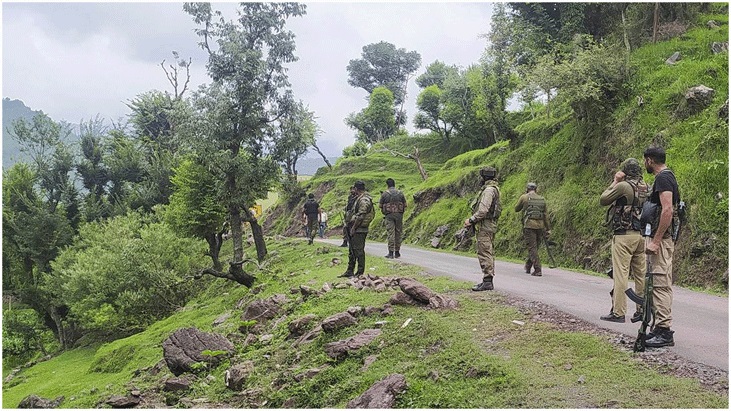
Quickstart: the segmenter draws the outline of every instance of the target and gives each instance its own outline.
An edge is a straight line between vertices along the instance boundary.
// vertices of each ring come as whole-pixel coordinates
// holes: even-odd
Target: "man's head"
[[[309,193],[308,196],[309,199],[314,199],[314,195],[313,193]]]
[[[661,147],[649,147],[644,151],[643,155],[646,169],[648,173],[654,173],[655,168],[659,166],[664,166],[666,159],[666,155],[665,150]]]
[[[620,166],[620,170],[629,178],[634,179],[639,179],[642,175],[642,169],[640,165],[638,160],[634,158],[628,158],[622,162]]]
[[[365,191],[365,184],[363,181],[359,180],[355,182],[353,187],[358,191],[361,192],[361,191]]]
[[[386,181],[387,186],[388,188],[392,188],[395,187],[395,182],[392,178],[388,178]]]
[[[532,182],[528,182],[526,186],[526,192],[536,191],[537,187],[536,183]]]
[[[497,172],[496,168],[495,168],[491,166],[485,166],[487,167],[483,167],[480,171],[480,175],[483,181],[494,180],[496,179]]]

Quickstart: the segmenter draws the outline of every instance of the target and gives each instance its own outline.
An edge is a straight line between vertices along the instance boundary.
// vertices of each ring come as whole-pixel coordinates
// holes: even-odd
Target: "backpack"
[[[630,230],[639,231],[642,229],[641,217],[644,204],[649,196],[649,190],[647,184],[638,182],[636,183],[628,180],[627,183],[633,188],[633,200],[631,204],[626,204],[622,206],[613,206],[609,209],[613,211],[612,215],[611,226],[613,231],[625,230],[626,231]]]
[[[546,203],[545,198],[536,194],[534,195],[529,195],[524,213],[524,221],[529,219],[538,220],[543,220],[545,212],[546,207]]]
[[[381,205],[382,211],[385,215],[392,213],[403,213],[405,209],[404,203],[397,198],[400,201],[393,202],[394,197],[390,190],[388,190],[384,193],[388,193],[389,198],[388,202],[386,202]]]
[[[365,193],[356,200],[356,206],[355,204],[356,211],[361,200],[366,198],[369,204],[368,210],[364,216],[360,224],[360,227],[368,227],[375,217],[375,210],[371,196],[367,193]]]
[[[501,214],[502,209],[501,205],[499,188],[495,184],[490,187],[494,187],[496,195],[493,196],[493,200],[489,210],[485,219],[489,219],[497,221]],[[480,192],[471,203],[470,207],[471,207],[473,214],[476,212],[479,205],[480,200],[483,194],[485,189],[491,186],[485,185]]]

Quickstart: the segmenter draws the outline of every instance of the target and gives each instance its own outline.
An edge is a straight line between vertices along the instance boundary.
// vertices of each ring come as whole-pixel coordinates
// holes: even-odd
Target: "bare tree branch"
[[[312,146],[321,156],[326,164],[330,170],[332,170],[332,166],[330,162],[329,162],[327,158],[324,154],[319,148],[316,143],[317,142],[313,142]]]

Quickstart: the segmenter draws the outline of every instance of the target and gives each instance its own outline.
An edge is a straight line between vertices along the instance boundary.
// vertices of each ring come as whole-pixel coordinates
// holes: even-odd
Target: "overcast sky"
[[[205,71],[206,55],[200,48],[191,17],[182,11],[182,3],[17,3],[2,1],[2,96],[21,100],[33,110],[42,110],[56,121],[64,120],[75,124],[99,115],[104,119],[117,121],[130,113],[125,103],[149,89],[173,91],[159,65],[162,60],[171,61],[173,49],[184,58],[192,57],[191,84],[193,88],[210,81]],[[287,27],[295,33],[298,61],[289,65],[290,80],[296,98],[303,100],[316,115],[323,134],[319,138],[319,146],[328,156],[340,156],[343,148],[353,143],[355,133],[343,122],[349,113],[360,111],[367,103],[367,92],[348,85],[346,68],[350,60],[360,58],[363,45],[384,41],[421,54],[422,64],[416,75],[423,73],[426,66],[437,59],[463,67],[478,62],[487,43],[480,35],[488,32],[492,4],[484,2],[455,3],[331,2],[307,3],[307,15],[288,20]],[[409,84],[406,108],[411,131],[418,88],[412,79]],[[236,3],[212,3],[229,18],[233,18]]]

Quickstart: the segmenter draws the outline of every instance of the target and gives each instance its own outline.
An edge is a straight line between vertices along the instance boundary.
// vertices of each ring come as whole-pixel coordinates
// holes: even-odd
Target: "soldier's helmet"
[[[354,188],[358,189],[359,190],[365,190],[365,183],[362,181],[359,180],[354,183]]]
[[[634,158],[628,158],[622,162],[620,166],[620,170],[625,173],[628,177],[634,178],[638,178],[642,176],[642,168],[638,160]]]
[[[526,186],[526,190],[530,191],[531,190],[536,190],[537,188],[537,187],[536,183],[532,182],[528,182]]]
[[[497,174],[497,169],[491,166],[485,166],[487,167],[483,167],[480,171],[480,176],[481,176],[483,180],[487,180],[494,179]]]

